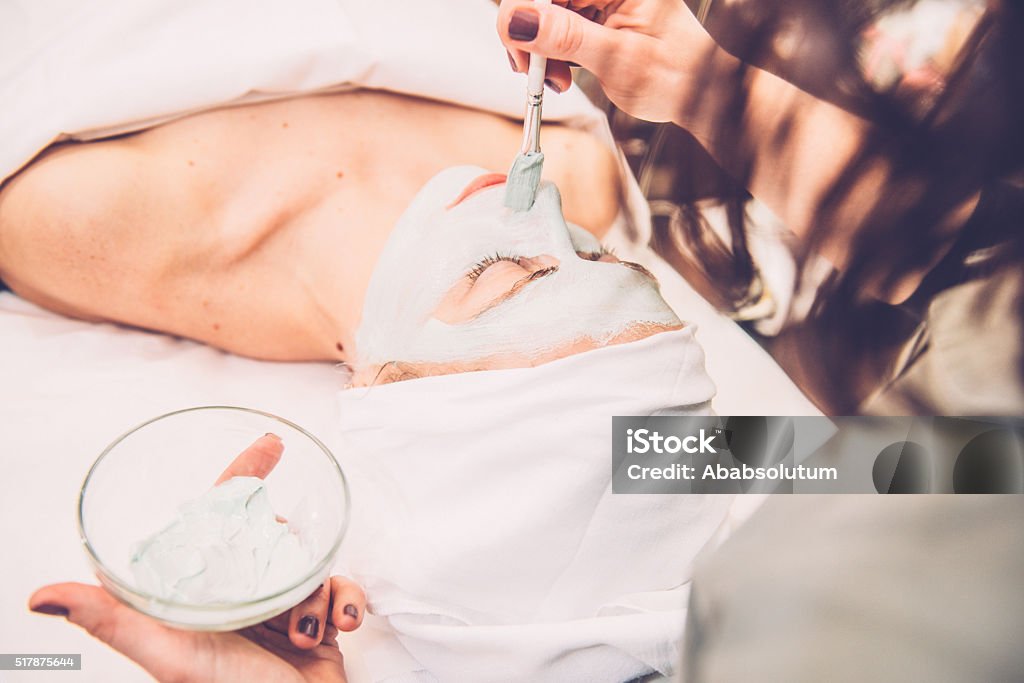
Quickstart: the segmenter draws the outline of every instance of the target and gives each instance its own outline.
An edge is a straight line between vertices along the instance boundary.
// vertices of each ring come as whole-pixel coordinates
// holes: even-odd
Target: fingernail
[[[34,612],[47,615],[66,617],[69,615],[69,610],[63,606],[45,603],[40,605],[29,608]]]
[[[344,607],[343,612],[354,619],[358,619],[358,609],[352,604],[348,604]]]
[[[278,441],[282,440],[281,439],[277,434],[267,432],[264,436],[265,437],[271,437]]]
[[[514,59],[510,52],[507,51],[507,54],[510,66],[514,72],[518,73],[518,68]]]
[[[319,622],[318,618],[311,615],[308,615],[301,618],[297,626],[299,632],[312,638],[316,638],[319,630]]]
[[[537,37],[539,26],[539,15],[534,11],[523,9],[517,9],[513,14],[508,26],[509,35],[513,40],[522,41],[530,41]]]
[[[544,82],[546,86],[556,93],[556,94],[560,94],[562,91],[562,89],[558,87],[556,83],[550,79],[546,79]]]
[[[570,61],[566,61],[567,66],[576,68],[580,67],[580,64]]]

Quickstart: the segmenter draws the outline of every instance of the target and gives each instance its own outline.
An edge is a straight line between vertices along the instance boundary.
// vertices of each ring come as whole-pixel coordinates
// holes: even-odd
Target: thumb
[[[77,583],[60,583],[39,588],[29,599],[30,610],[45,614],[64,616],[71,622],[81,627],[94,637],[138,663],[159,680],[173,679],[181,670],[181,663],[192,657],[195,649],[188,633],[166,627],[118,601],[101,587]]]
[[[524,0],[504,1],[500,7],[497,28],[503,43],[511,49],[539,54],[550,59],[573,62],[599,75],[613,58],[616,46],[625,39],[623,33],[589,20],[576,12],[554,4],[538,4]]]

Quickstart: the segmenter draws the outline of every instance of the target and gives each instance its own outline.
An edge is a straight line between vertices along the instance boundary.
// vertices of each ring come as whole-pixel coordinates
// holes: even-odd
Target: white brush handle
[[[531,53],[528,71],[528,94],[536,96],[542,95],[544,86],[547,58]],[[550,5],[552,0],[535,0],[535,3],[541,5]]]

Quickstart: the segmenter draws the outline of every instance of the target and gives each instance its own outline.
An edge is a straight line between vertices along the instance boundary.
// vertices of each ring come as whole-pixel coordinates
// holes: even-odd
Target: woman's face
[[[680,327],[682,323],[659,295],[654,278],[639,265],[623,262],[604,251],[594,237],[578,227],[567,225],[562,215],[560,195],[552,183],[542,183],[532,210],[517,213],[503,206],[504,177],[476,167],[456,167],[438,174],[420,191],[394,229],[373,272],[356,338],[358,369],[380,367],[393,362],[428,365],[435,369],[489,369],[532,365],[598,346],[637,339],[655,332]]]

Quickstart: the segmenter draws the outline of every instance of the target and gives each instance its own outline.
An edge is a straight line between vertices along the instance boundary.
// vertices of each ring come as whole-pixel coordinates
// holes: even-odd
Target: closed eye
[[[475,319],[498,306],[506,302],[521,292],[525,286],[544,277],[554,274],[558,270],[558,266],[551,266],[534,272],[516,281],[508,291],[497,297],[489,302],[481,309],[474,314],[471,319]]]
[[[634,262],[626,261],[619,261],[620,264],[644,275],[656,283],[657,283],[657,278],[646,268],[642,265]]]
[[[603,245],[600,245],[599,249],[595,251],[578,251],[576,252],[579,257],[591,261],[602,261],[613,262],[618,260],[615,255],[614,250]]]
[[[642,274],[657,283],[656,277],[646,268],[640,264],[633,262],[621,260],[615,254],[613,250],[602,245],[599,251],[576,251],[578,256],[586,260],[613,263],[617,263],[636,271]]]
[[[523,261],[522,257],[514,255],[503,255],[496,252],[494,255],[485,257],[474,266],[466,275],[470,282],[474,282],[491,266],[502,261],[507,261],[521,267],[523,266]]]
[[[437,319],[450,324],[456,324],[470,321],[512,299],[531,283],[557,272],[559,260],[547,254],[528,257],[497,253],[482,259],[450,289],[439,304],[434,314]]]

